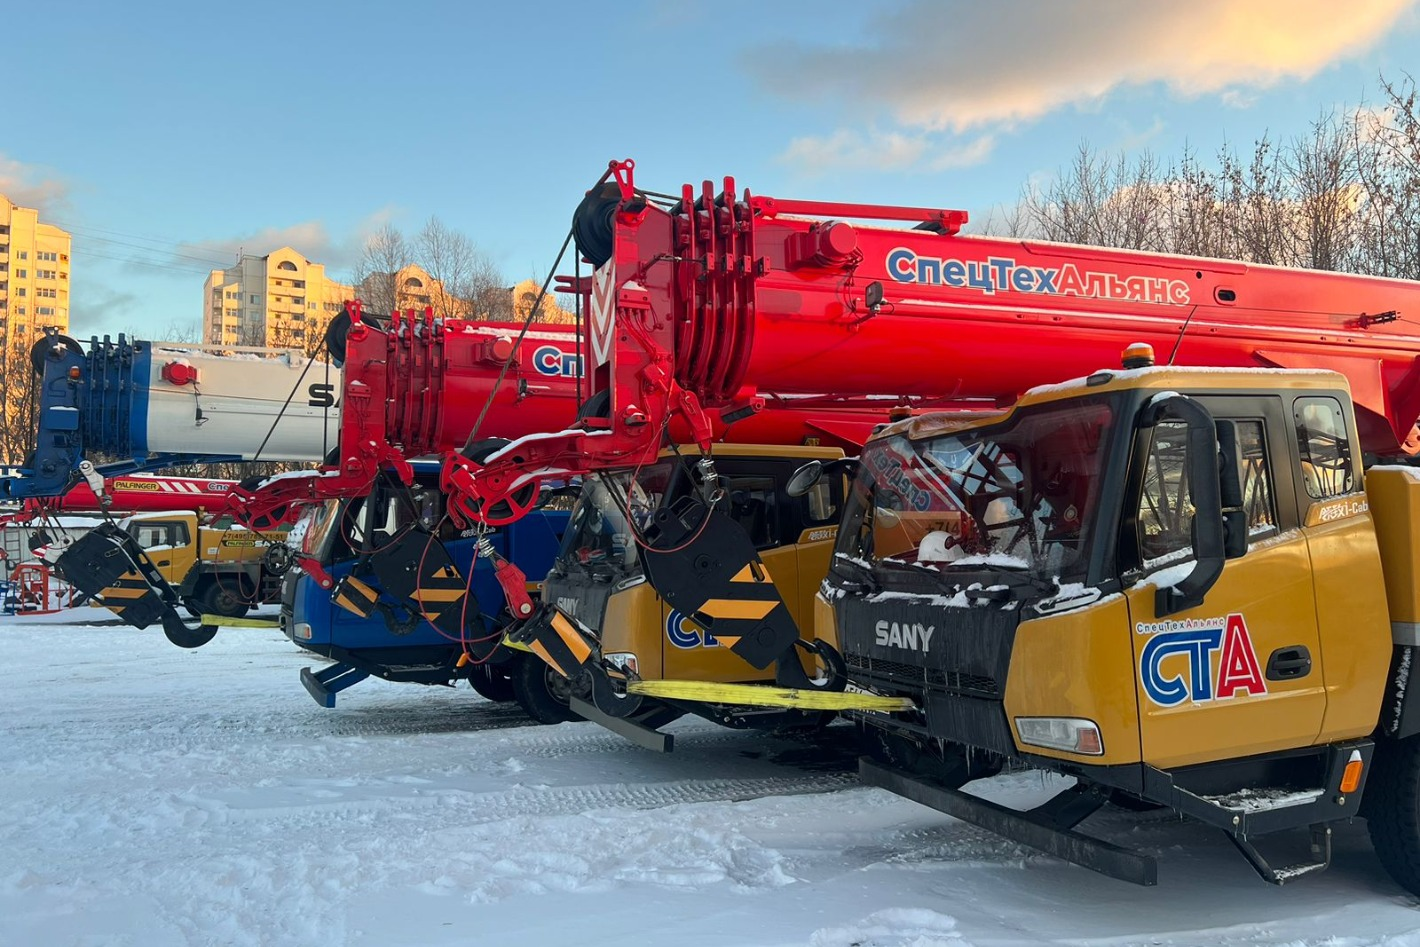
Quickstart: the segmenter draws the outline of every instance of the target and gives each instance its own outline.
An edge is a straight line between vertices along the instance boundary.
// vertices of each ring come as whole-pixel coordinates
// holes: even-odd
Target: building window
[[[36,270],[36,278],[41,279],[48,279],[52,280],[57,278],[57,272],[54,270]]]
[[[27,295],[27,289],[23,287],[17,288],[17,294],[19,297],[23,297]]]
[[[299,268],[291,261],[282,261],[278,264],[277,269],[285,271],[295,271]]]
[[[424,285],[423,281],[415,277],[409,277],[404,282],[404,286],[407,288],[422,288]]]
[[[18,250],[17,253],[19,259],[24,260],[28,260],[28,251],[24,250]]]
[[[37,260],[41,262],[58,262],[58,254],[54,252],[39,251],[37,254]]]
[[[250,304],[260,304],[260,296],[256,294],[251,294],[249,297]]]
[[[21,279],[28,278],[28,271],[25,269],[16,269],[16,277]]]
[[[41,316],[53,316],[56,310],[52,307],[41,306],[36,308],[36,315]]]

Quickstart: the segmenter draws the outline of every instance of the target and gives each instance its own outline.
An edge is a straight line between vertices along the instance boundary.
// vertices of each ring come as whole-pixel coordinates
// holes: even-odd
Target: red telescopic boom
[[[1040,242],[959,235],[964,211],[775,200],[738,192],[734,180],[683,187],[679,201],[657,203],[633,186],[633,162],[623,161],[584,199],[573,221],[578,250],[596,270],[562,289],[583,295],[590,313],[585,350],[590,411],[572,428],[524,437],[482,461],[448,455],[443,480],[455,515],[492,522],[515,518],[531,507],[528,488],[536,480],[649,462],[675,420],[704,449],[713,441],[716,418],[745,410],[758,399],[818,395],[1014,400],[1027,389],[1118,364],[1119,353],[1134,341],[1152,344],[1161,363],[1196,366],[1333,369],[1348,377],[1364,450],[1395,454],[1420,413],[1420,284],[1408,281]],[[907,222],[912,230],[850,222],[885,219]]]

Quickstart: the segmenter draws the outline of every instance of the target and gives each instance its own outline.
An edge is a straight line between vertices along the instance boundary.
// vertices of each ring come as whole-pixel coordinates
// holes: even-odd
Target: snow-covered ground
[[[366,682],[342,694],[335,711],[315,706],[298,683],[297,671],[314,661],[273,632],[229,629],[200,651],[176,650],[159,633],[21,619],[0,623],[0,930],[2,945],[420,945],[811,945],[815,947],[919,947],[1021,944],[1420,944],[1420,909],[1378,867],[1360,823],[1340,830],[1332,869],[1280,890],[1263,884],[1219,834],[1154,816],[1114,812],[1091,821],[1111,838],[1161,855],[1160,886],[1139,889],[1042,856],[884,792],[856,787],[843,728],[831,729],[828,750],[693,721],[676,723],[677,752],[660,758],[587,723],[538,728],[467,691]],[[1049,792],[1037,775],[1016,774],[993,780],[986,794],[1015,802]]]

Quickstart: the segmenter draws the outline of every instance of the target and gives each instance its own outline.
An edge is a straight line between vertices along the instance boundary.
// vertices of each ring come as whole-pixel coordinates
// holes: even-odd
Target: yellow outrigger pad
[[[887,712],[908,711],[915,707],[911,699],[855,692],[838,692],[783,688],[760,685],[668,680],[633,681],[627,685],[627,693],[645,696],[723,704],[758,706],[776,706],[810,710],[828,710],[832,711],[855,710]]]
[[[204,613],[199,620],[204,625],[235,627],[264,628],[279,628],[281,623],[269,619],[247,618],[234,618],[213,614]]]

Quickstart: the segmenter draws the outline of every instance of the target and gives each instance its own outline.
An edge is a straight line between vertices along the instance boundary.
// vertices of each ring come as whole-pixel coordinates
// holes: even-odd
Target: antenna
[[[1172,366],[1186,331],[1192,319],[1198,308],[1196,303],[1191,308],[1180,329],[1179,333],[1169,357],[1166,363],[1167,366]]]

